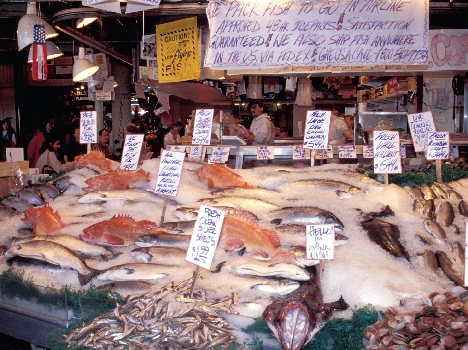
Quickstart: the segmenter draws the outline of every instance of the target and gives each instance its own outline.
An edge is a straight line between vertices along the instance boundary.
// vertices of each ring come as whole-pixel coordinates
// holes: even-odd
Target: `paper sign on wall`
[[[212,154],[209,161],[212,163],[224,163],[228,160],[230,151],[230,147],[213,147],[213,149]]]
[[[314,149],[327,149],[328,145],[328,133],[329,129],[331,112],[329,111],[307,111],[307,115],[305,129],[304,133],[303,148]]]
[[[192,235],[189,247],[187,251],[186,260],[206,269],[210,270],[213,258],[219,239],[224,218],[225,212],[221,210],[203,205],[201,205]]]
[[[374,131],[373,134],[374,142],[373,140],[374,152],[374,173],[401,173],[400,143],[398,131]]]
[[[335,232],[335,228],[333,224],[329,225],[306,225],[306,235],[307,257],[309,259],[321,259],[330,260],[334,259],[334,248]]]
[[[363,158],[373,158],[373,145],[363,145]]]
[[[185,157],[185,153],[179,152],[174,152],[162,150],[160,165],[156,186],[154,192],[165,195],[173,196],[177,195],[178,188],[180,180],[183,163]]]
[[[430,132],[435,132],[436,130],[433,119],[432,113],[431,111],[422,113],[410,114],[408,116],[408,121],[415,151],[417,152],[426,151],[427,149],[427,134]]]
[[[350,159],[357,158],[355,146],[349,145],[340,145],[338,148],[338,154],[339,158],[345,158]]]
[[[135,170],[137,169],[144,136],[143,134],[136,134],[134,135],[126,135],[121,160],[120,169],[129,170]]]
[[[449,158],[450,148],[449,132],[428,132],[428,138],[427,153],[426,157],[428,160],[447,159]]]
[[[96,124],[97,117],[95,111],[81,111],[80,114],[80,143],[83,144],[93,143],[97,143],[97,122]]]
[[[214,110],[212,109],[205,109],[203,110],[196,110],[195,116],[193,136],[192,140],[192,144],[197,145],[210,145],[213,116]]]
[[[261,160],[265,160],[274,159],[274,146],[257,146],[257,159]]]
[[[305,149],[301,146],[297,145],[293,145],[295,146],[292,146],[293,154],[292,152],[293,157],[291,158],[296,159],[309,159],[310,157],[310,151],[309,149]]]

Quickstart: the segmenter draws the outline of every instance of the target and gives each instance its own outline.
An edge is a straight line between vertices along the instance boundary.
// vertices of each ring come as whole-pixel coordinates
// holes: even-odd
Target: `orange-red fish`
[[[37,207],[26,209],[24,212],[25,217],[20,219],[29,225],[33,227],[33,235],[50,235],[56,233],[66,226],[61,220],[60,216],[57,211],[54,212],[52,208],[48,205]]]
[[[99,169],[107,171],[111,170],[111,161],[105,157],[104,153],[98,150],[94,151],[89,152],[91,153],[76,156],[74,160],[76,166],[85,166],[89,165],[98,167]]]
[[[222,249],[233,251],[241,249],[245,247],[247,252],[257,255],[263,258],[272,258],[277,257],[285,260],[292,257],[292,254],[285,252],[280,249],[280,241],[276,232],[272,230],[260,227],[256,222],[248,218],[244,215],[235,212],[225,215],[220,237],[220,241],[219,245]]]
[[[215,163],[212,163],[204,165],[196,170],[196,174],[200,180],[205,182],[209,189],[215,188],[220,189],[235,187],[249,188],[253,188],[251,185],[244,181],[240,175],[234,172],[228,168]]]
[[[135,221],[133,218],[127,215],[117,215],[108,220],[97,223],[88,227],[83,230],[83,234],[79,236],[82,240],[105,245],[114,245],[125,246],[134,244],[136,239],[140,236],[150,234],[157,234],[168,233],[160,229],[156,223],[148,220]]]
[[[146,172],[142,169],[136,171],[124,170],[119,169],[105,174],[98,175],[88,179],[85,182],[89,187],[82,188],[83,191],[88,192],[100,190],[117,190],[128,189],[132,185],[138,182],[150,182],[150,174]]]

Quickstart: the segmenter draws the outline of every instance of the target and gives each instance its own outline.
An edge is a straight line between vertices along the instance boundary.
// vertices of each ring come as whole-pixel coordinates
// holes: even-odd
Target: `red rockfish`
[[[25,210],[24,213],[25,217],[20,220],[33,227],[33,235],[48,235],[56,233],[66,226],[62,221],[57,211],[54,212],[52,208],[48,205],[43,206],[31,208]]]
[[[201,167],[196,170],[196,174],[200,180],[205,182],[209,189],[215,188],[220,189],[230,188],[233,187],[252,188],[254,187],[244,181],[241,176],[237,174],[228,168],[215,163],[210,163],[212,164],[207,164]]]
[[[136,171],[124,170],[119,169],[105,174],[98,175],[88,179],[85,182],[89,187],[82,188],[83,191],[88,192],[100,190],[121,190],[130,188],[130,186],[138,182],[150,182],[150,174],[146,172],[142,169]]]
[[[107,171],[111,170],[111,161],[105,157],[104,153],[100,151],[92,151],[91,153],[76,156],[74,160],[75,162],[75,166],[85,166],[89,165],[98,167],[99,169]]]

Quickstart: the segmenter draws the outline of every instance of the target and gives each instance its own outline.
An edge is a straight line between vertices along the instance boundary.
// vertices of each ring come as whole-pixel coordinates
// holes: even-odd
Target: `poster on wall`
[[[325,67],[330,65],[337,66],[365,66],[388,65],[396,66],[413,65],[426,65],[428,57],[429,5],[428,0],[389,2],[359,1],[338,1],[320,0],[309,2],[301,0],[294,0],[286,2],[282,0],[260,2],[243,0],[211,0],[206,9],[210,32],[210,36],[204,66],[214,69],[243,69],[313,66]]]
[[[200,78],[200,68],[198,48],[198,40],[197,17],[193,17],[160,25],[156,25],[156,42],[158,69],[158,75],[159,83],[177,82],[196,79]]]

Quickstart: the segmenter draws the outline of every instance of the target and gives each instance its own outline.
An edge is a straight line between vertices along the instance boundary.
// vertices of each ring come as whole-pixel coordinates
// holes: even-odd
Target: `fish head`
[[[280,341],[284,350],[300,350],[306,341],[309,333],[310,328],[315,326],[315,318],[312,318],[307,309],[300,301],[291,301],[282,308],[279,318],[278,333]]]

